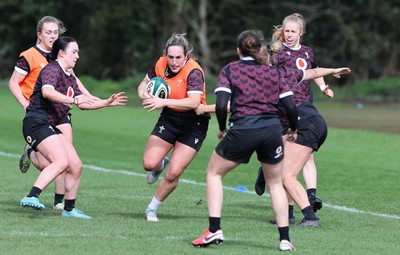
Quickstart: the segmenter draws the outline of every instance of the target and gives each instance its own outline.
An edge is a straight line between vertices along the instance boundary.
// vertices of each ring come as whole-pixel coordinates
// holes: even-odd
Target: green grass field
[[[54,186],[50,185],[41,195],[41,201],[48,208],[40,212],[18,206],[20,199],[27,194],[39,173],[33,166],[25,175],[19,172],[18,161],[24,146],[21,128],[22,110],[6,88],[0,88],[0,121],[2,129],[0,137],[0,222],[0,254],[279,254],[277,228],[267,223],[273,216],[269,196],[259,197],[252,191],[259,164],[254,157],[248,165],[241,165],[224,178],[225,192],[222,225],[226,241],[221,245],[200,249],[192,247],[191,241],[199,237],[208,225],[204,172],[210,155],[217,143],[216,133],[217,125],[215,116],[212,120],[208,136],[201,151],[183,175],[179,186],[160,208],[158,214],[160,222],[151,224],[144,219],[144,211],[155,191],[156,185],[147,185],[141,161],[142,155],[149,133],[158,117],[158,112],[148,113],[141,108],[123,107],[92,111],[73,110],[74,142],[84,164],[83,174],[76,206],[91,216],[94,220],[65,219],[52,209]],[[321,150],[315,154],[318,171],[318,196],[325,201],[324,208],[318,212],[323,227],[318,229],[290,228],[291,238],[300,254],[398,254],[400,250],[399,238],[400,220],[399,157],[400,135],[357,129],[361,125],[346,126],[347,121],[359,122],[361,112],[355,112],[352,118],[344,113],[354,111],[351,106],[322,104],[321,113],[327,113],[327,123],[334,123],[335,128],[330,128],[328,138]],[[371,116],[379,110],[366,108],[362,111],[363,116]],[[233,189],[239,185],[246,186],[250,192],[240,192]],[[301,212],[296,207],[295,214],[297,221],[301,220]],[[366,119],[360,124],[367,130]],[[351,129],[339,129],[340,124]],[[349,118],[335,118],[336,114]]]

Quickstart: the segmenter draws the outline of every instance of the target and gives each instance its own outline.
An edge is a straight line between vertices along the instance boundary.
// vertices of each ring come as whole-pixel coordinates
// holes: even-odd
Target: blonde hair
[[[60,36],[65,33],[67,29],[66,28],[63,23],[63,22],[56,18],[52,16],[44,16],[44,17],[40,19],[37,25],[37,33],[41,32],[43,28],[43,24],[46,23],[56,23],[58,27],[59,36]],[[37,42],[38,45],[40,43],[40,39],[38,37]]]
[[[274,26],[272,37],[272,41],[270,45],[272,53],[273,52],[280,52],[282,48],[282,44],[284,41],[284,27],[287,22],[292,21],[290,22],[295,22],[299,25],[301,33],[303,36],[306,32],[306,23],[302,15],[298,13],[294,13],[285,17],[282,23],[282,25]],[[301,43],[301,39],[300,37],[300,41]]]

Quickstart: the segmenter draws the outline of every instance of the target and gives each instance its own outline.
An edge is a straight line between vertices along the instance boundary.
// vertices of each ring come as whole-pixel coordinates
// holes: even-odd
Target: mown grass
[[[17,203],[28,192],[39,172],[32,167],[26,175],[18,171],[18,159],[24,145],[21,129],[22,111],[7,89],[0,88],[0,121],[2,128],[0,139],[0,170],[2,174],[0,181],[0,250],[2,254],[267,254],[278,254],[278,235],[276,227],[267,223],[273,216],[268,196],[259,197],[252,192],[258,164],[254,157],[248,165],[242,165],[224,178],[225,192],[222,226],[227,240],[222,245],[197,250],[190,245],[191,241],[199,236],[208,225],[204,173],[210,154],[218,142],[215,132],[217,128],[216,118],[212,119],[208,136],[201,151],[183,175],[180,185],[161,207],[158,214],[160,222],[151,224],[145,220],[143,212],[154,193],[156,186],[146,184],[141,158],[149,134],[158,116],[158,112],[148,113],[141,108],[131,107],[110,108],[96,111],[85,111],[73,110],[74,142],[84,164],[81,186],[76,206],[92,216],[94,220],[65,219],[51,209],[54,187],[50,186],[42,193],[41,200],[48,208],[40,212],[22,208]],[[318,194],[325,202],[324,208],[318,212],[323,226],[319,229],[290,228],[291,237],[300,254],[397,254],[400,248],[397,238],[400,221],[399,159],[400,135],[370,131],[364,123],[361,128],[355,126],[350,129],[329,128],[329,137],[321,150],[315,154],[318,171]],[[333,116],[340,115],[339,120],[354,110],[352,105],[320,105],[319,110]],[[364,107],[365,117],[380,115],[381,123],[392,120],[392,114],[383,114],[384,110],[376,112],[375,108]],[[239,185],[247,187],[250,192],[238,192],[233,189]],[[295,215],[298,222],[301,218],[301,213],[296,207]],[[350,114],[349,121],[355,119],[358,114]],[[325,116],[329,125],[331,117]]]

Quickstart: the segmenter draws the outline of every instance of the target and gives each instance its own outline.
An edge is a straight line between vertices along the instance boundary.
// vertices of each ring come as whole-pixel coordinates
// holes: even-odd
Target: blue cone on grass
[[[245,192],[249,192],[249,191],[246,187],[242,185],[238,185],[235,189],[237,191]]]

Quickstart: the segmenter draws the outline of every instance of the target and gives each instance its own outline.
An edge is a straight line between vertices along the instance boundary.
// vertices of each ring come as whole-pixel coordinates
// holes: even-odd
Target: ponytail
[[[72,42],[76,42],[77,41],[73,38],[68,36],[60,36],[53,44],[53,46],[51,52],[47,54],[46,58],[49,63],[55,61],[58,57],[59,52],[60,50],[64,50],[67,48],[68,44]]]

